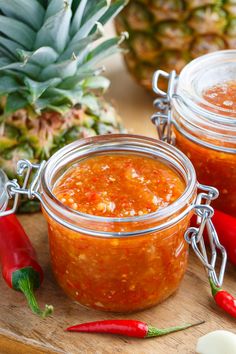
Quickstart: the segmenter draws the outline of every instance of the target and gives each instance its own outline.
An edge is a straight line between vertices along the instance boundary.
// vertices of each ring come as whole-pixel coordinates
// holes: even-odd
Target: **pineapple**
[[[116,25],[118,32],[124,31],[128,31],[130,35],[127,45],[130,51],[125,56],[125,60],[130,71],[137,80],[147,89],[151,89],[151,81],[153,73],[157,68],[165,70],[169,72],[174,69],[179,73],[184,66],[191,60],[199,56],[213,51],[231,48],[236,48],[236,0],[130,0],[128,5],[116,19]]]
[[[102,75],[103,68],[96,67],[100,61],[119,50],[119,44],[124,36],[108,39],[94,43],[103,36],[103,25],[112,18],[123,8],[125,1],[119,0],[112,2],[104,0],[15,0],[0,0],[0,122],[0,167],[4,169],[10,178],[14,178],[16,161],[23,158],[36,162],[47,159],[59,148],[79,138],[100,134],[122,132],[122,127],[119,118],[114,109],[103,97],[103,93],[109,87],[109,80]],[[27,211],[34,207],[27,203]]]

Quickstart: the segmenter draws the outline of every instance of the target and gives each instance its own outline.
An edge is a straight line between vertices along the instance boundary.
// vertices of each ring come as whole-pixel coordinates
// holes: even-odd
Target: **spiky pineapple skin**
[[[56,112],[45,112],[41,115],[37,117],[31,117],[28,111],[24,109],[19,110],[5,119],[0,125],[0,168],[4,169],[9,178],[15,178],[15,170],[16,164],[19,159],[28,159],[33,162],[36,163],[49,159],[57,150],[70,143],[78,139],[102,134],[121,133],[124,131],[120,118],[112,105],[111,105],[102,98],[98,99],[99,107],[99,112],[93,112],[87,107],[76,106],[63,115]]]
[[[120,32],[125,30],[129,32],[129,38],[126,44],[128,52],[125,56],[125,61],[129,70],[136,80],[149,90],[151,90],[151,81],[154,70],[161,69],[168,71],[175,70],[179,73],[188,62],[197,57],[212,51],[236,48],[236,4],[235,0],[137,0],[130,0],[127,6],[115,20],[117,31]]]
[[[17,178],[15,170],[17,163],[20,159],[27,159],[34,163],[39,163],[44,160],[48,160],[57,150],[74,141],[79,139],[102,134],[121,133],[125,132],[120,119],[114,107],[102,98],[96,98],[98,105],[99,111],[93,111],[87,107],[76,106],[63,115],[56,112],[46,112],[38,117],[31,117],[28,111],[24,109],[19,110],[5,119],[0,126],[0,166],[7,174],[10,179]],[[35,200],[29,201],[25,198],[21,198],[21,203],[17,212],[30,213],[40,210],[40,206],[39,202]]]

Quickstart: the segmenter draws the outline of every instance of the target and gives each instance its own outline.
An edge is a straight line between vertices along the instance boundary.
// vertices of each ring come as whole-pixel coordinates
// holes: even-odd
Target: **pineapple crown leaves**
[[[126,38],[126,34],[105,40],[97,45],[93,44],[103,36],[103,26],[123,8],[127,1],[123,0],[110,1],[106,0],[15,0],[9,1],[0,0],[0,96],[7,96],[4,114],[8,115],[21,108],[26,108],[40,115],[43,111],[52,110],[63,113],[75,105],[88,101],[88,94],[94,90],[104,91],[109,87],[109,81],[101,75],[101,71],[97,67],[99,62],[120,50],[119,43]]]

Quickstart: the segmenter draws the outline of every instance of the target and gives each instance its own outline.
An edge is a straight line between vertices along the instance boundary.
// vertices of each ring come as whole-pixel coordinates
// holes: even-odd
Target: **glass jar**
[[[162,102],[165,106],[161,105],[161,101],[156,102],[160,109],[166,109],[166,112],[159,112],[153,119],[157,125],[161,125],[158,129],[161,134],[160,138],[173,142],[173,134],[171,137],[171,124],[174,135],[175,145],[189,157],[196,170],[198,181],[204,184],[211,184],[219,190],[220,196],[212,204],[217,208],[236,217],[236,112],[230,109],[222,108],[207,101],[203,98],[203,92],[210,87],[230,81],[235,80],[236,62],[236,50],[226,50],[205,55],[194,60],[187,65],[181,72],[178,79],[174,71],[170,75],[161,71],[156,72],[153,83],[154,91],[163,97]],[[158,87],[158,80],[159,76],[163,76],[169,80],[169,89],[167,93],[161,91]]]
[[[200,203],[203,196],[208,203],[217,196],[217,192],[209,187],[201,186],[205,192],[196,195],[198,186],[194,169],[188,158],[175,147],[157,140],[140,136],[121,134],[123,135],[109,135],[82,139],[63,148],[54,154],[46,164],[34,165],[25,160],[18,162],[18,171],[20,175],[26,169],[26,179],[23,184],[24,188],[17,187],[14,180],[8,194],[25,194],[30,198],[37,197],[41,202],[44,215],[47,221],[52,268],[58,283],[68,295],[82,305],[101,310],[119,312],[128,312],[140,310],[153,306],[161,302],[176,291],[186,270],[188,257],[188,243],[203,241],[201,235],[205,224],[212,213],[211,206]],[[186,187],[182,195],[174,202],[168,206],[156,212],[140,216],[118,218],[104,217],[81,213],[62,204],[53,194],[53,189],[58,180],[71,166],[90,157],[113,154],[129,154],[149,157],[160,160],[172,168],[185,182]],[[198,215],[202,216],[204,224],[197,228],[189,229],[189,222],[194,210],[198,210]],[[213,264],[208,266],[214,277]],[[30,172],[36,171],[34,177],[30,179]],[[186,243],[184,236],[188,229],[188,235]],[[223,271],[226,262],[224,257]],[[223,279],[221,274],[219,284]],[[194,235],[190,237],[192,230]]]

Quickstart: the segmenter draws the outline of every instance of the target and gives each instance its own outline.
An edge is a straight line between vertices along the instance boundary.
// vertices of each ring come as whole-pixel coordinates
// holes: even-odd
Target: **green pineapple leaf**
[[[45,11],[38,1],[36,0],[12,0],[8,1],[4,0],[0,0],[0,7],[2,12],[8,16],[21,21],[22,22],[26,23],[35,30],[38,30],[42,25],[45,13]]]
[[[29,63],[25,64],[20,63],[22,62],[17,62],[10,64],[1,66],[1,59],[0,62],[0,71],[4,71],[5,72],[7,70],[12,69],[12,70],[21,72],[34,79],[36,79],[40,73],[41,71],[40,67],[39,67],[34,64]]]
[[[18,110],[26,106],[27,102],[27,100],[21,95],[17,92],[13,92],[13,93],[8,94],[6,103],[4,112],[5,114],[9,114],[13,113]]]
[[[67,111],[73,107],[69,104],[65,104],[61,103],[63,104],[49,105],[47,106],[49,110],[54,111],[62,115],[63,115],[67,112],[69,112]]]
[[[52,103],[53,99],[51,98],[44,98],[40,97],[35,103],[34,106],[34,110],[36,114],[40,115],[42,111],[46,110],[47,108],[48,107],[52,105]]]
[[[120,50],[118,47],[119,42],[120,44],[121,38],[122,37],[117,37],[106,40],[90,52],[84,63],[78,69],[78,73],[82,70],[93,67],[99,62],[103,60],[113,54],[118,52]]]
[[[81,27],[76,31],[74,36],[72,38],[70,45],[74,44],[75,43],[85,37],[88,36],[93,28],[96,27],[96,24],[102,16],[107,10],[108,9],[108,5],[107,0],[100,0],[95,6],[91,3],[90,8],[91,6],[91,10],[84,15],[82,21]]]
[[[48,0],[37,0],[44,8],[45,9],[46,8],[48,4]]]
[[[64,7],[60,11],[49,17],[46,20],[42,27],[37,34],[35,45],[35,49],[39,48],[43,46],[49,46],[56,50],[56,51],[60,53],[66,48],[67,40],[69,35],[70,23],[72,12],[70,6],[64,1]],[[54,1],[50,2],[54,4]]]
[[[38,82],[28,78],[25,78],[24,82],[29,91],[29,95],[26,96],[31,104],[35,104],[36,100],[50,87],[55,86],[59,83],[61,82],[61,80],[57,78],[54,78],[44,82]]]
[[[15,50],[17,51],[18,55],[23,62],[32,61],[32,62],[37,64],[40,66],[45,67],[57,61],[59,55],[58,54],[53,48],[49,47],[42,47],[34,51],[27,51],[20,49]]]
[[[90,93],[83,95],[80,101],[81,105],[87,108],[90,113],[97,115],[99,115],[100,109],[99,104],[97,100],[96,96]]]
[[[58,106],[63,106],[60,111],[64,110],[64,104],[69,108],[73,104],[80,104],[83,97],[87,95],[87,91],[98,90],[102,92],[108,88],[110,82],[100,75],[102,69],[97,69],[98,62],[110,55],[119,51],[118,46],[121,40],[120,38],[113,38],[104,41],[96,47],[93,43],[103,35],[103,30],[102,26],[124,6],[125,0],[117,0],[111,4],[109,0],[90,1],[86,0],[43,0],[39,1],[33,0],[25,12],[21,12],[26,6],[27,0],[21,2],[22,9],[13,13],[18,7],[18,0],[12,0],[9,5],[0,0],[0,9],[4,15],[0,15],[0,69],[0,78],[7,75],[12,78],[6,83],[5,94],[12,94],[20,90],[20,95],[17,99],[16,105],[13,105],[13,111],[25,101],[25,105],[30,110],[40,114],[45,110]],[[39,23],[31,27],[32,15],[39,8],[39,20],[42,26],[35,34],[34,30]],[[93,109],[98,110],[93,98],[86,98]],[[10,96],[7,108],[9,112],[9,102],[13,102]],[[84,95],[78,94],[81,90],[85,90]],[[18,90],[14,85],[15,81],[19,86]],[[46,14],[42,22],[42,13]],[[26,21],[25,15],[29,17]],[[17,2],[17,6],[13,6]],[[56,77],[56,85],[54,80]]]
[[[44,21],[45,21],[50,17],[55,15],[66,7],[70,7],[72,0],[49,0],[46,12]]]
[[[21,88],[21,86],[13,77],[9,76],[0,76],[0,96],[4,95],[17,91]]]
[[[47,67],[43,69],[40,75],[41,80],[45,80],[51,78],[64,78],[72,76],[76,73],[77,67],[77,60],[75,59],[71,59],[73,60],[68,60],[60,63],[52,64]]]
[[[16,43],[16,42],[4,37],[0,35],[0,45],[2,48],[0,49],[4,48],[11,54],[11,58],[12,56],[14,61],[14,58],[16,61],[17,57],[17,51],[18,49],[22,49],[22,46],[18,43]]]
[[[62,61],[71,58],[73,54],[76,56],[80,55],[81,51],[87,48],[89,51],[89,45],[94,43],[94,41],[101,37],[101,33],[99,30],[94,33],[82,39],[76,43],[68,46],[64,52],[61,55],[58,60],[58,61]]]
[[[0,47],[0,55],[1,57],[5,57],[12,61],[16,60],[15,59],[13,55],[12,57],[12,55],[8,50],[3,47]]]
[[[64,102],[63,101],[61,97],[57,97],[53,96],[55,97],[49,97],[45,98],[41,97],[42,98],[38,99],[34,107],[36,113],[39,114],[40,114],[46,107],[48,111],[53,111],[57,112],[61,114],[65,114],[68,110],[72,108],[71,104],[67,101],[66,103]]]
[[[75,8],[75,11],[71,25],[70,34],[70,36],[74,36],[79,29],[81,25],[83,14],[84,16],[84,11],[87,4],[88,0],[78,0],[80,1],[75,1],[73,2],[74,8],[72,7],[73,11]]]
[[[21,44],[27,49],[31,50],[33,47],[35,41],[36,33],[27,25],[19,21],[12,18],[6,17],[2,15],[0,15],[0,31],[8,37],[18,43]]]
[[[65,90],[57,88],[51,88],[47,90],[47,97],[53,97],[55,103],[57,99],[57,102],[64,101],[68,101],[69,104],[74,105],[77,103],[79,98],[82,97],[83,93],[81,86],[79,89],[69,90]]]
[[[10,65],[11,61],[10,62],[9,58],[4,57],[0,57],[0,68],[5,66]]]
[[[80,74],[69,77],[62,81],[62,83],[58,85],[58,88],[65,89],[69,89],[74,88],[80,85],[83,80],[89,77],[93,76],[95,70],[91,70],[89,71],[85,71]]]
[[[97,89],[101,89],[104,91],[106,91],[110,85],[110,81],[106,78],[102,76],[96,76],[88,78],[83,82],[83,87],[86,89],[96,90]]]
[[[112,3],[104,14],[99,20],[99,21],[102,25],[106,24],[109,20],[113,19],[122,9],[128,2],[127,0],[119,0]]]

